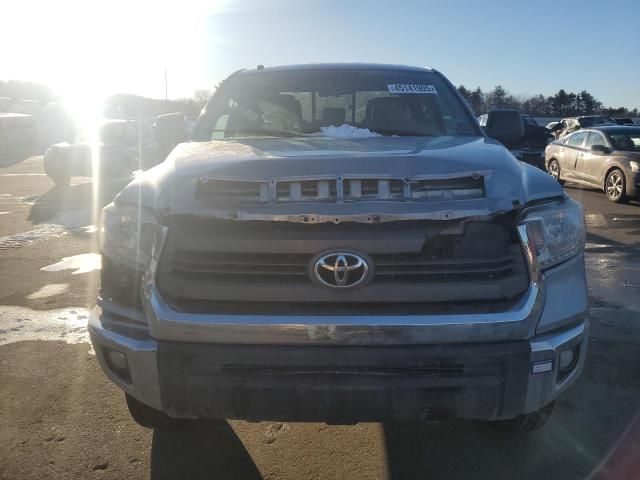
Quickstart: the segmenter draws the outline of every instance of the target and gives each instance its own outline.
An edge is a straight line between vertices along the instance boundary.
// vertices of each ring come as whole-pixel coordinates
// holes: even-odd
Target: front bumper
[[[626,194],[631,197],[636,198],[640,198],[640,173],[635,173],[628,169],[625,173],[627,178],[626,187]]]
[[[412,315],[311,316],[225,315],[183,313],[173,310],[154,289],[154,259],[144,281],[143,311],[101,301],[90,317],[89,330],[98,360],[108,377],[122,389],[144,403],[177,418],[232,418],[256,420],[319,421],[346,423],[365,421],[415,420],[448,417],[487,420],[503,419],[534,411],[553,401],[578,378],[586,357],[588,334],[586,286],[583,255],[579,255],[543,273],[532,269],[530,289],[506,310],[490,313],[471,312]],[[575,352],[575,361],[561,373],[560,356],[566,349]],[[127,368],[118,368],[109,360],[111,350],[126,355]]]
[[[588,322],[584,321],[571,327],[523,341],[469,344],[416,345],[410,346],[243,345],[158,341],[152,338],[136,339],[113,331],[109,323],[119,320],[110,312],[96,306],[91,315],[89,329],[98,360],[107,376],[123,390],[144,403],[178,418],[233,418],[254,420],[321,421],[337,423],[353,423],[361,421],[420,420],[449,417],[487,420],[509,418],[539,409],[556,398],[577,379],[585,360],[588,337]],[[559,368],[560,353],[569,348],[578,353],[576,363],[567,374],[561,375]],[[128,372],[114,368],[107,356],[110,349],[127,355]]]

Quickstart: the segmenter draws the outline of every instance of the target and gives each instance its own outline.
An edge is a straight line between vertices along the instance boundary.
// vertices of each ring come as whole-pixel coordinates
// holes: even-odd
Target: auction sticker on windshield
[[[388,84],[388,90],[390,93],[401,94],[437,94],[436,88],[432,85],[408,84]]]

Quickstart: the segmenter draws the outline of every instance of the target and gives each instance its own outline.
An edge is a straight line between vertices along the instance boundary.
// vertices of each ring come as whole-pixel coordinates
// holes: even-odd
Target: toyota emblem
[[[370,269],[368,261],[361,255],[351,252],[336,251],[327,253],[317,257],[313,265],[313,274],[316,280],[322,285],[333,288],[351,288],[362,284],[368,279]]]

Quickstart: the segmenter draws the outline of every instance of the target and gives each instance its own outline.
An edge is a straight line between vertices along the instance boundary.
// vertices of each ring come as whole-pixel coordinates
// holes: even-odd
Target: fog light
[[[567,371],[572,369],[574,365],[576,358],[576,353],[573,348],[568,350],[565,350],[560,353],[559,362],[559,367],[561,371]]]
[[[115,368],[121,370],[128,370],[128,364],[126,355],[120,352],[112,350],[108,350],[107,355],[108,360],[111,365]]]

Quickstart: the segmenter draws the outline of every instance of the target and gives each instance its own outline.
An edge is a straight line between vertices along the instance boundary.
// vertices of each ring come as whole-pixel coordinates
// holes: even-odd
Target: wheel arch
[[[601,187],[602,191],[606,191],[606,182],[607,178],[612,171],[616,169],[620,170],[621,171],[626,183],[626,175],[623,167],[617,163],[611,163],[607,165],[606,165],[604,174],[601,181]]]

